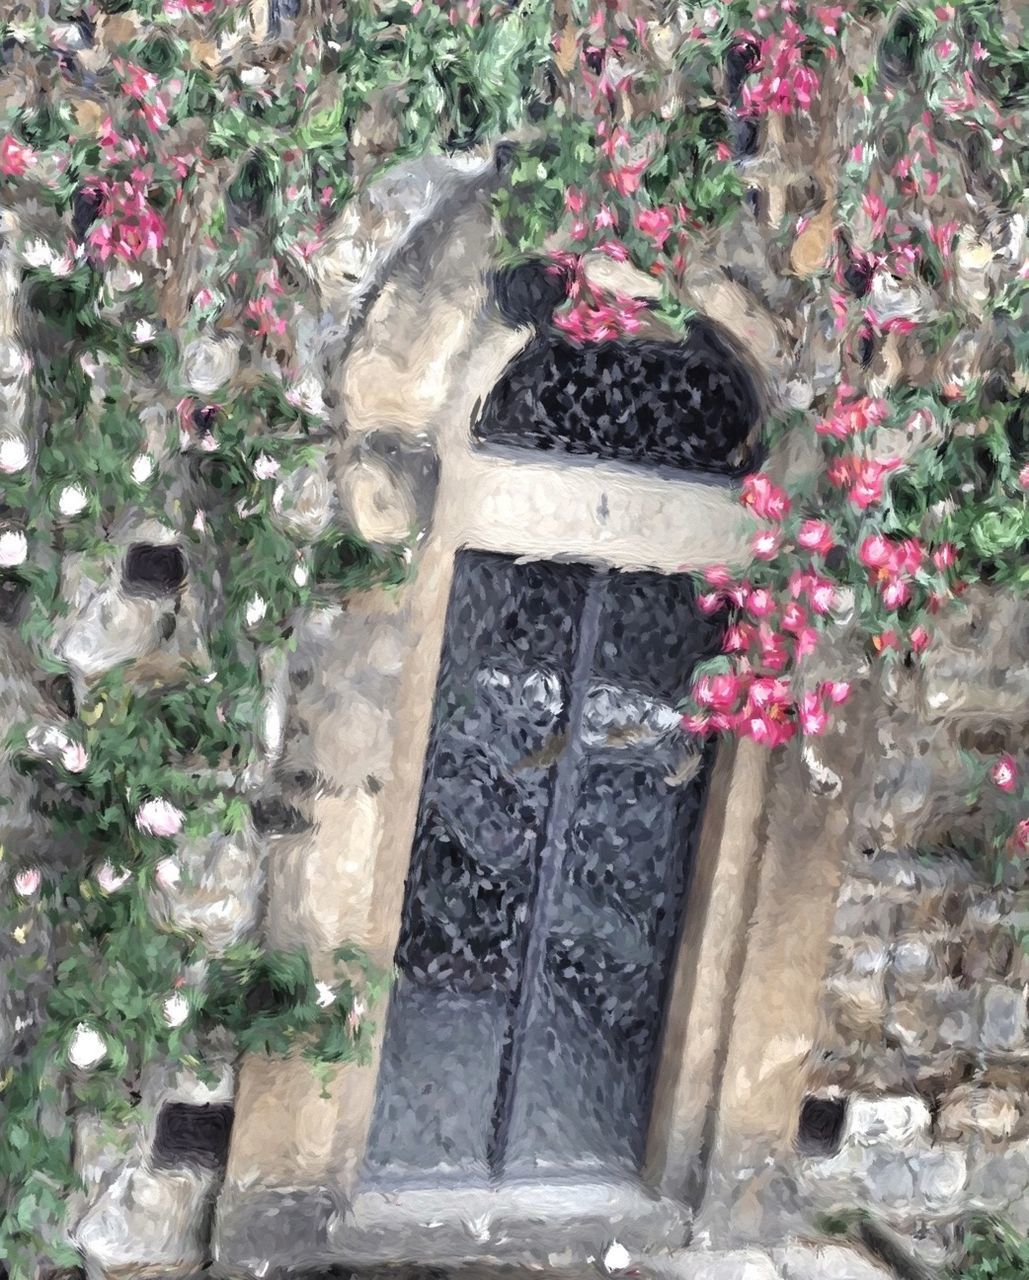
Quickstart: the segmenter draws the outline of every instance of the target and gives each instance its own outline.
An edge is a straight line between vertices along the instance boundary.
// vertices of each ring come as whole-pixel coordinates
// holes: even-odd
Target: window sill
[[[360,1190],[347,1211],[332,1224],[329,1234],[332,1253],[339,1261],[352,1265],[413,1262],[447,1266],[470,1262],[493,1262],[532,1267],[573,1267],[599,1257],[615,1238],[632,1250],[682,1247],[688,1240],[691,1222],[689,1210],[680,1203],[656,1196],[636,1180],[606,1180],[597,1177],[508,1181],[500,1186],[458,1185],[417,1188]]]

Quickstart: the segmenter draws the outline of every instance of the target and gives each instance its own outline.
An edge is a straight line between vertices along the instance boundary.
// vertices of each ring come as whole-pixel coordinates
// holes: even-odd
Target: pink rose
[[[808,519],[801,524],[797,537],[798,544],[808,550],[823,554],[827,553],[835,545],[832,529],[828,522],[815,519]]]
[[[1017,764],[1011,754],[1005,754],[993,765],[990,771],[990,776],[995,785],[1000,789],[1006,792],[1010,792],[1014,790],[1018,774]]]
[[[19,896],[27,898],[35,894],[39,889],[41,882],[41,872],[36,868],[28,868],[18,872],[14,879],[15,890]]]

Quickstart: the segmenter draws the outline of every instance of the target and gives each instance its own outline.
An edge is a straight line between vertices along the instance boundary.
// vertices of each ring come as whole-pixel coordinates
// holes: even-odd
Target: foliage
[[[301,612],[369,585],[403,582],[408,558],[336,530],[306,539],[276,517],[291,474],[315,461],[327,433],[326,408],[295,339],[316,260],[346,208],[388,164],[429,151],[470,151],[505,137],[495,201],[506,256],[543,255],[568,286],[555,322],[579,342],[638,333],[652,311],[675,328],[689,323],[687,278],[745,206],[750,142],[763,131],[817,141],[819,126],[852,139],[833,174],[818,174],[833,220],[826,254],[790,295],[843,354],[840,373],[766,428],[773,464],[740,489],[755,523],[752,563],[712,570],[701,603],[734,609],[721,659],[699,673],[687,729],[745,735],[770,746],[826,731],[854,673],[805,686],[804,667],[827,628],[847,623],[866,639],[867,662],[919,661],[931,649],[933,618],[977,581],[1026,588],[1026,266],[1010,248],[1007,279],[974,308],[956,285],[962,251],[983,252],[987,215],[961,239],[968,186],[997,217],[1024,216],[1027,53],[998,22],[992,2],[826,5],[731,0],[676,6],[651,23],[617,0],[602,6],[377,0],[314,7],[259,65],[243,32],[248,9],[230,0],[63,0],[0,24],[0,37],[36,74],[0,103],[0,204],[17,214],[10,240],[32,366],[30,396],[39,440],[0,439],[3,572],[27,591],[22,636],[40,670],[64,671],[51,639],[63,607],[60,575],[71,558],[99,583],[115,561],[110,532],[127,511],[190,541],[212,612],[205,652],[181,683],[143,683],[128,669],[107,672],[62,726],[22,725],[12,741],[54,835],[54,850],[10,849],[0,932],[13,943],[12,985],[38,1000],[40,1018],[21,1042],[2,1094],[8,1212],[0,1231],[0,1252],[17,1278],[39,1257],[69,1260],[56,1223],[74,1177],[66,1109],[73,1102],[119,1121],[133,1110],[141,1068],[156,1055],[195,1061],[215,1028],[246,1050],[303,1051],[324,1064],[362,1055],[369,1035],[362,1011],[381,986],[357,951],[339,952],[332,984],[316,982],[309,958],[241,943],[216,957],[152,910],[183,839],[236,839],[249,829],[246,777],[260,757],[261,653],[288,650]],[[1021,857],[1029,841],[1017,761],[1004,757],[972,765],[1008,803],[997,848]],[[227,391],[197,392],[182,367],[197,340],[224,356],[228,338],[241,345],[244,366]],[[657,305],[590,283],[586,254],[632,263],[664,287]],[[771,247],[786,256],[819,214],[784,212]],[[102,25],[105,58],[80,56],[69,18]],[[881,394],[871,387],[873,356],[889,348],[906,373]],[[803,439],[816,460],[780,479],[775,451]],[[962,358],[978,332],[989,336],[996,367],[978,368]],[[884,38],[872,60],[847,61],[876,28]]]
[[[964,1235],[963,1241],[965,1256],[959,1272],[959,1280],[1023,1280],[1029,1273],[1029,1241],[998,1219],[978,1218],[971,1223]]]

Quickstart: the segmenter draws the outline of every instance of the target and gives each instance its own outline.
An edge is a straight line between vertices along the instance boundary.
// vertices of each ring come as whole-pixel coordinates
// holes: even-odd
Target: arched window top
[[[475,437],[484,444],[556,451],[598,458],[736,476],[752,465],[752,437],[759,413],[758,395],[751,376],[727,342],[708,325],[696,322],[683,342],[623,339],[583,347],[552,331],[538,336],[513,360],[491,392],[474,427]]]

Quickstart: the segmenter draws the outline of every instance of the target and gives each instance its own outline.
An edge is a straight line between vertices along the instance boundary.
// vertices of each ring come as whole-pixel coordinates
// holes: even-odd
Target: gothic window
[[[457,559],[397,960],[400,974],[391,1003],[368,1157],[370,1174],[492,1177],[638,1167],[642,1155],[664,1003],[704,796],[710,756],[691,757],[675,711],[696,661],[718,648],[718,626],[697,612],[689,579],[465,551]]]
[[[555,331],[540,332],[512,362],[486,400],[473,431],[484,445],[548,450],[612,460],[732,476],[754,467],[751,439],[758,416],[758,400],[750,375],[726,342],[708,325],[695,323],[684,342],[620,340],[580,347]]]

